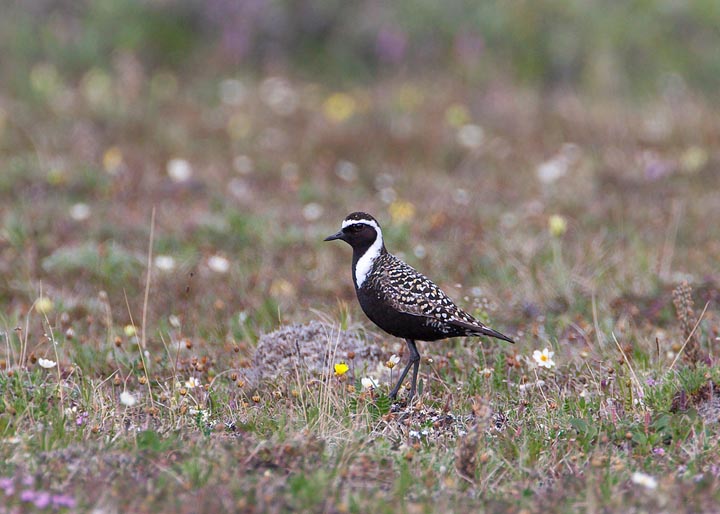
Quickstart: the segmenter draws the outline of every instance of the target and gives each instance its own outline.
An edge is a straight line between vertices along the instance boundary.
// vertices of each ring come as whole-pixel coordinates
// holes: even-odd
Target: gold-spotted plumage
[[[385,248],[380,227],[376,220],[367,213],[355,212],[346,217],[339,232],[324,240],[342,239],[353,247],[353,280],[360,305],[367,316],[377,325],[388,333],[405,339],[411,354],[410,359],[399,380],[389,395],[395,397],[410,368],[413,367],[413,376],[409,398],[415,394],[420,357],[415,344],[415,340],[430,341],[459,336],[489,336],[513,342],[510,338],[486,326],[458,307],[441,289],[425,276],[404,262],[388,252]]]
[[[480,323],[471,316],[457,307],[453,301],[436,285],[425,276],[395,256],[386,252],[378,257],[372,272],[369,276],[367,286],[378,293],[381,299],[387,303],[393,309],[410,314],[427,317],[441,322],[460,321],[467,323]]]

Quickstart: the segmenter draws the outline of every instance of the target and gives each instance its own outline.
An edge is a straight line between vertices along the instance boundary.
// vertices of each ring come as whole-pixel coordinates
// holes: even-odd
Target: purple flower
[[[4,492],[5,496],[12,496],[15,491],[15,486],[13,478],[4,477],[0,477],[0,487]]]
[[[201,14],[220,35],[220,41],[223,51],[230,57],[241,60],[251,52],[254,39],[268,30],[268,26],[273,20],[282,19],[281,13],[276,12],[267,0],[206,0]]]
[[[397,29],[389,28],[384,28],[379,31],[376,40],[376,52],[379,58],[383,61],[391,63],[395,63],[400,62],[404,58],[407,46],[407,37],[405,33]]]
[[[672,161],[663,158],[654,152],[646,151],[641,156],[641,163],[644,168],[645,178],[649,181],[655,181],[663,178],[670,174],[674,171],[675,165]]]
[[[83,425],[86,421],[90,415],[86,412],[81,412],[76,418],[76,425],[79,426]]]
[[[76,501],[75,501],[74,497],[67,495],[53,495],[52,499],[52,503],[54,507],[59,508],[66,507],[64,508],[74,509],[76,505]]]
[[[38,491],[35,498],[34,503],[35,506],[40,509],[43,509],[49,506],[51,502],[51,494],[47,492],[43,491]]]
[[[37,491],[30,489],[21,492],[20,499],[24,502],[32,502],[38,509],[43,509],[49,506],[51,502],[51,497],[50,493],[43,491]]]
[[[655,447],[652,451],[653,454],[661,457],[665,455],[665,451],[663,448],[659,447]]]

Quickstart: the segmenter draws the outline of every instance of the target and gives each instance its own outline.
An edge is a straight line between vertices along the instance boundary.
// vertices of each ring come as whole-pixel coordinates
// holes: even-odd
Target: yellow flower
[[[424,97],[420,89],[415,86],[410,84],[405,84],[396,92],[396,100],[402,110],[410,112],[413,111],[423,103]]]
[[[242,140],[250,134],[252,127],[252,122],[245,114],[236,113],[231,116],[228,121],[226,126],[226,130],[231,139],[236,140]]]
[[[559,215],[551,215],[548,222],[549,233],[554,237],[560,237],[566,233],[567,229],[567,221],[563,216]]]
[[[325,117],[330,121],[336,123],[342,122],[350,118],[355,112],[357,108],[357,102],[353,97],[345,93],[334,93],[325,100],[322,107]]]
[[[456,103],[451,105],[446,109],[445,114],[445,119],[448,125],[457,128],[461,127],[466,124],[470,122],[470,115],[467,108],[461,104]]]
[[[395,200],[389,207],[389,211],[394,224],[401,224],[410,221],[414,217],[415,211],[415,206],[410,202],[399,200]]]
[[[124,327],[124,332],[127,337],[132,337],[136,335],[137,331],[134,325],[129,324]]]
[[[62,79],[56,68],[53,64],[45,63],[41,63],[34,65],[30,72],[30,86],[36,91],[44,95],[49,95],[57,91],[62,85]]]
[[[339,377],[343,375],[349,370],[349,366],[344,362],[341,362],[334,365],[334,369],[335,375]]]
[[[271,283],[270,288],[270,294],[274,297],[292,298],[296,295],[296,290],[292,283],[282,278],[278,278]]]
[[[36,300],[35,305],[35,309],[38,313],[43,314],[47,314],[51,312],[54,308],[54,304],[52,300],[47,297],[43,296]]]
[[[92,68],[82,77],[82,92],[85,99],[92,107],[99,108],[111,108],[113,101],[113,80],[111,76],[103,70],[99,68]]]
[[[67,178],[65,172],[62,168],[55,167],[49,170],[47,174],[47,182],[52,186],[59,186],[65,183]]]
[[[123,163],[123,156],[121,151],[117,146],[112,146],[105,151],[103,155],[103,166],[106,172],[111,174],[115,174],[119,170]]]
[[[709,159],[708,153],[704,148],[696,146],[691,146],[680,156],[680,164],[682,171],[690,173],[696,172],[703,168],[707,163]]]

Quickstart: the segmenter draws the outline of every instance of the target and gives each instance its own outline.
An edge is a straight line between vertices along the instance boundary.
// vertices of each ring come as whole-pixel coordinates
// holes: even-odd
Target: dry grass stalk
[[[694,330],[697,323],[697,317],[694,310],[694,303],[692,297],[692,288],[687,281],[684,281],[673,290],[673,302],[676,312],[676,316],[680,324],[684,340],[686,341],[682,358],[690,365],[695,366],[698,362],[706,360],[707,356],[700,347],[697,335]]]

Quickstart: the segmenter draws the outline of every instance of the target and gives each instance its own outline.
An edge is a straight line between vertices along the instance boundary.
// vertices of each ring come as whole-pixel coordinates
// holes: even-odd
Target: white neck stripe
[[[358,290],[364,283],[373,266],[373,263],[380,254],[383,247],[383,241],[382,232],[379,226],[374,220],[344,220],[342,226],[344,228],[353,224],[360,223],[368,225],[374,228],[376,232],[376,239],[368,249],[359,259],[356,264],[355,271],[355,279]]]

